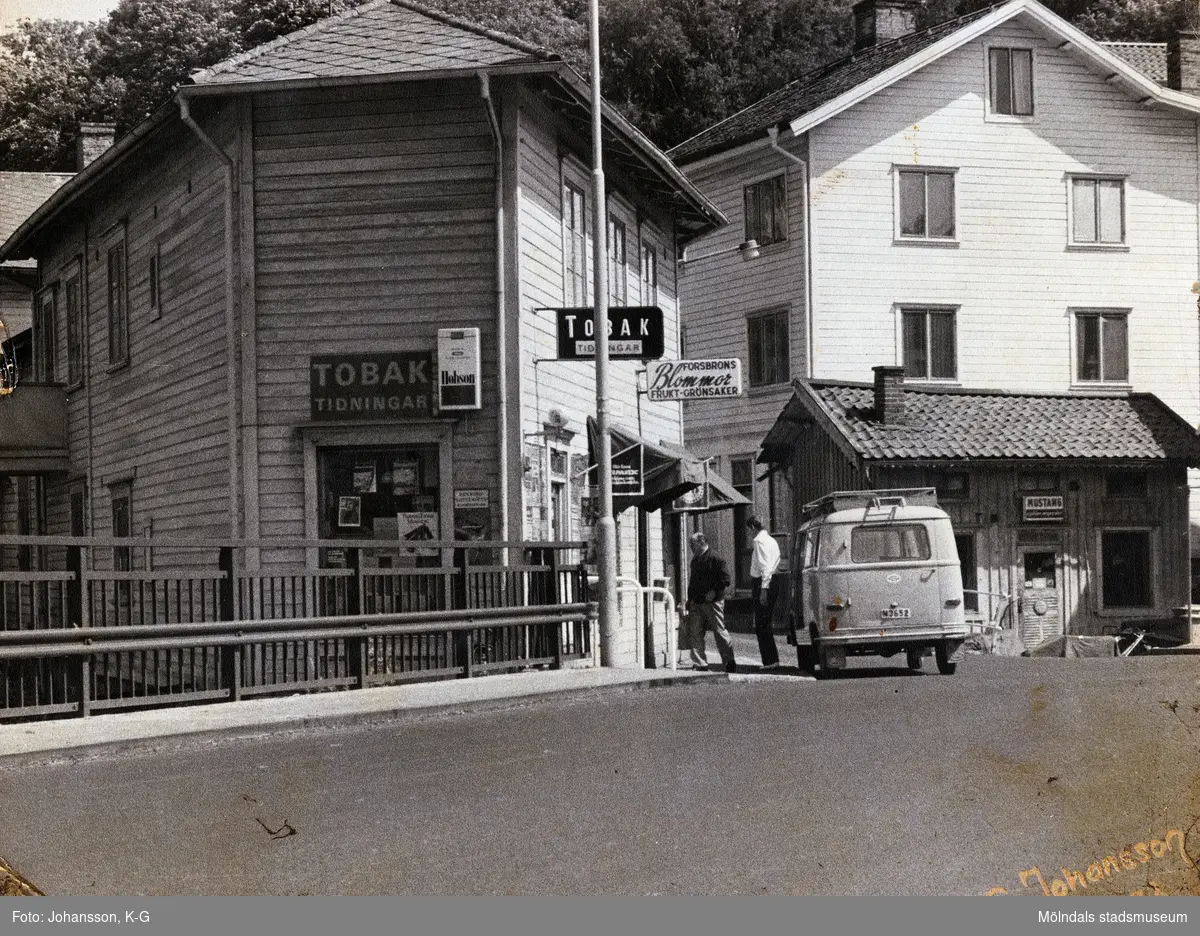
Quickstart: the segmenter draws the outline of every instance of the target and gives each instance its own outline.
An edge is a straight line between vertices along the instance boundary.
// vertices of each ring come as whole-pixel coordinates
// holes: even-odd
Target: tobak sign
[[[661,358],[664,353],[664,327],[662,310],[655,306],[613,307],[608,310],[609,359],[648,360]],[[584,307],[556,308],[557,321],[558,359],[593,359],[595,354],[594,309]]]
[[[737,397],[742,394],[741,369],[741,360],[736,358],[719,360],[661,361],[647,369],[647,398],[652,401],[669,401]]]
[[[433,376],[434,362],[430,352],[396,352],[373,354],[313,355],[310,360],[310,392],[311,416],[314,421],[368,421],[431,418],[434,414]]]

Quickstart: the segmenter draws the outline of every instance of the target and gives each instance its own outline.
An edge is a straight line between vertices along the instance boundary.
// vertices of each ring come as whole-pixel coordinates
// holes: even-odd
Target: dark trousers
[[[767,601],[765,605],[759,600],[762,591],[760,578],[751,579],[755,631],[759,647],[762,664],[766,666],[779,663],[779,657],[772,626],[773,610],[778,599],[782,581],[778,574],[771,578],[767,591]]]

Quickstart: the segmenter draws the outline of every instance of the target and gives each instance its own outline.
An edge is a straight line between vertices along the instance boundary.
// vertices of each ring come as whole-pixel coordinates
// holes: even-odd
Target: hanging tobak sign
[[[314,421],[399,421],[430,418],[434,415],[433,375],[434,363],[430,352],[394,352],[396,353],[321,355],[310,358],[310,392],[311,416]]]
[[[614,307],[608,309],[609,330],[609,359],[648,360],[661,358],[664,353],[664,327],[662,310],[656,306]],[[592,308],[585,307],[555,308],[557,319],[558,359],[592,359],[595,355],[594,313]]]

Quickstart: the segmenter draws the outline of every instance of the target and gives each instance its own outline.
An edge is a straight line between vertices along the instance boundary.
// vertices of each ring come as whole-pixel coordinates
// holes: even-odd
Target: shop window
[[[418,547],[421,541],[453,538],[440,527],[439,461],[436,447],[349,447],[318,449],[319,535],[321,539],[372,539],[380,542],[380,550],[364,558],[367,565],[390,566],[435,566],[441,564],[440,550]],[[345,566],[348,558],[344,550],[326,546],[322,560],[327,566]],[[489,538],[490,530],[479,530],[479,539]]]
[[[906,380],[955,380],[957,376],[956,351],[956,327],[954,310],[934,309],[902,309],[901,314],[902,319],[904,376]]]
[[[747,320],[749,371],[749,383],[751,387],[773,385],[786,383],[790,379],[789,312],[784,309],[750,315]]]
[[[610,306],[624,306],[628,304],[628,274],[626,262],[626,228],[624,223],[610,215],[607,243],[608,265],[608,292]]]
[[[1104,608],[1148,608],[1153,606],[1153,579],[1151,536],[1149,531],[1137,530],[1109,530],[1101,532],[1101,555],[1102,599]]]
[[[989,101],[991,113],[995,115],[1030,116],[1034,113],[1032,62],[1032,50],[1027,48],[990,48],[989,53]]]
[[[586,305],[588,301],[587,246],[586,221],[586,200],[583,191],[570,183],[565,183],[563,191],[564,289],[564,299],[568,305],[577,307]]]
[[[744,190],[745,240],[755,240],[760,247],[786,241],[788,237],[786,203],[786,190],[784,174],[779,175],[747,185]]]
[[[36,300],[33,327],[33,360],[35,380],[41,382],[52,382],[55,378],[57,289],[52,285],[39,292]]]
[[[1146,471],[1138,470],[1112,470],[1105,473],[1106,498],[1115,499],[1142,499],[1148,497],[1148,484]]]
[[[753,475],[754,457],[730,459],[731,483],[735,490],[749,500],[751,504],[738,506],[733,509],[734,561],[734,586],[739,589],[747,589],[751,588],[750,573],[752,549],[746,523],[753,509]]]
[[[978,613],[980,605],[978,591],[978,573],[975,540],[975,535],[969,533],[955,535],[955,541],[960,563],[962,582],[964,593],[964,610]]]

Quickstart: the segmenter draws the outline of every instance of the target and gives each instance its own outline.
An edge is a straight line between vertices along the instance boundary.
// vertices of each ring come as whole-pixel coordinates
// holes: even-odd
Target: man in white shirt
[[[751,515],[746,524],[753,537],[753,550],[750,570],[755,629],[764,671],[778,668],[779,658],[772,625],[773,610],[777,600],[782,582],[780,577],[775,575],[780,563],[780,551],[779,546],[758,517]]]

